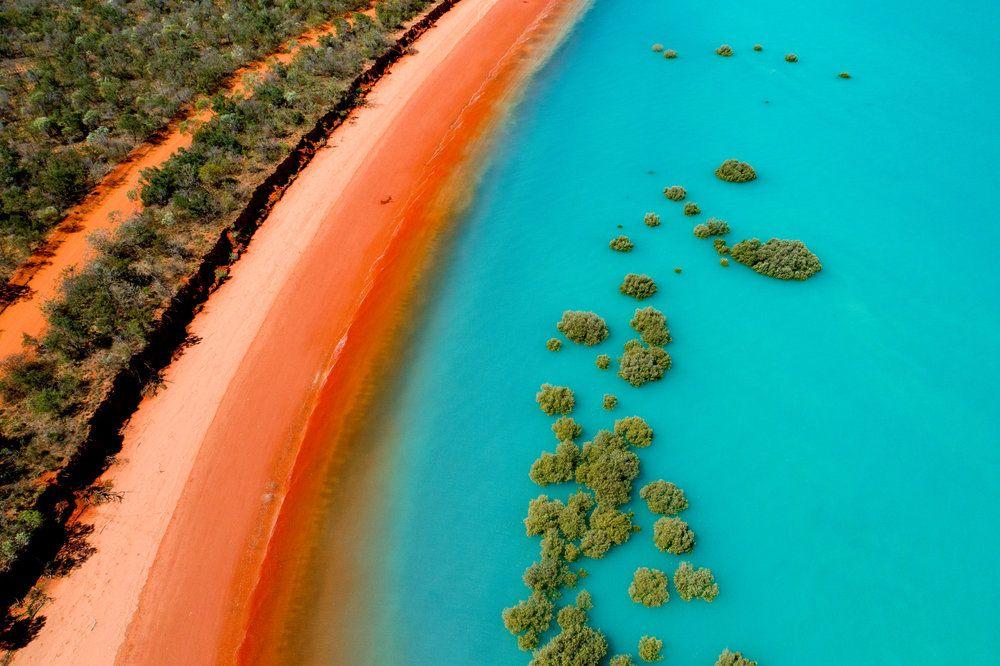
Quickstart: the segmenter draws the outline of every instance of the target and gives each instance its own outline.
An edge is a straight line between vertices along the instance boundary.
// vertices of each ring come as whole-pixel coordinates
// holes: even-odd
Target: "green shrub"
[[[677,517],[661,517],[655,522],[653,540],[659,550],[677,555],[690,552],[695,544],[695,535],[686,522]]]
[[[665,187],[662,194],[669,200],[676,202],[682,201],[687,195],[684,187],[677,185]]]
[[[671,340],[666,318],[663,313],[650,306],[645,308],[636,310],[630,324],[633,329],[639,333],[643,341],[650,345],[661,346],[668,344]]]
[[[650,511],[654,513],[669,516],[678,514],[687,509],[689,505],[683,490],[674,484],[663,480],[656,480],[643,487],[640,491],[640,497],[645,500]]]
[[[792,53],[788,53],[790,54],[786,54],[784,58],[786,62],[793,63],[794,63],[798,62],[798,58],[796,54]]]
[[[612,250],[625,253],[630,252],[634,247],[633,243],[627,236],[621,235],[610,241],[609,245]]]
[[[686,602],[698,598],[711,602],[718,596],[719,588],[710,569],[702,568],[695,570],[689,562],[682,562],[674,573],[674,585],[680,597]]]
[[[801,241],[772,239],[763,244],[754,237],[736,244],[730,249],[733,259],[751,268],[756,272],[774,278],[789,280],[804,280],[819,272],[822,268],[820,261]]]
[[[523,581],[527,587],[536,593],[551,597],[557,594],[562,588],[575,586],[578,581],[578,575],[572,572],[568,566],[560,557],[550,556],[535,562],[526,569],[523,576]]]
[[[560,517],[565,505],[558,499],[551,499],[546,495],[540,495],[529,502],[528,515],[523,521],[527,536],[536,536],[545,534],[552,530],[558,530]]]
[[[657,292],[657,286],[650,276],[643,274],[628,273],[619,288],[621,293],[635,298],[638,300],[642,300],[652,296]]]
[[[552,484],[567,482],[573,479],[575,475],[575,469],[580,457],[580,449],[571,440],[561,441],[557,446],[555,454],[545,452],[532,464],[529,474],[531,480],[543,487]]]
[[[709,218],[705,223],[697,225],[694,229],[693,232],[696,237],[703,239],[715,236],[724,235],[730,233],[730,227],[726,221],[713,218]]]
[[[661,348],[656,346],[644,346],[637,340],[633,340],[626,343],[624,353],[619,359],[619,376],[634,386],[641,386],[647,382],[660,380],[671,367],[671,360],[669,354]]]
[[[595,502],[591,495],[582,491],[578,491],[568,498],[566,505],[560,512],[558,520],[559,529],[565,538],[571,540],[577,540],[582,538],[588,530],[588,514],[594,506]]]
[[[562,342],[556,338],[550,338],[546,343],[546,348],[550,351],[560,351],[562,346]]]
[[[590,515],[589,528],[583,535],[580,546],[582,552],[585,556],[595,559],[601,559],[611,547],[625,543],[629,538],[634,530],[631,513],[626,513],[607,505],[598,504]]]
[[[610,666],[634,666],[634,662],[631,656],[627,654],[622,654],[613,656],[610,661]]]
[[[603,408],[610,411],[616,408],[618,404],[618,399],[615,395],[611,394],[605,394],[603,398]]]
[[[656,662],[663,659],[662,653],[663,641],[654,637],[648,636],[643,636],[639,641],[638,648],[638,652],[641,659],[646,662]]]
[[[728,57],[732,56],[734,52],[732,48],[728,44],[723,44],[715,50],[716,54],[724,57]]]
[[[729,265],[729,260],[725,258],[721,258],[723,259],[720,259],[720,265],[724,267],[728,267]]]
[[[663,572],[658,570],[643,567],[635,570],[632,582],[628,590],[630,598],[635,602],[648,607],[660,607],[669,600],[668,583],[668,578]]]
[[[557,325],[558,330],[564,334],[570,340],[577,343],[592,346],[603,342],[608,336],[609,332],[605,320],[594,312],[584,311],[564,311],[561,321]]]
[[[663,54],[666,59],[676,59],[678,54],[676,50],[671,49],[667,49]]]
[[[653,440],[654,434],[653,430],[643,418],[636,416],[631,416],[616,420],[614,427],[614,433],[620,437],[626,444],[638,448],[644,448],[650,446]]]
[[[552,424],[551,428],[558,442],[577,439],[582,433],[582,427],[571,417],[560,417]]]
[[[727,159],[715,171],[715,175],[721,180],[732,183],[743,183],[751,181],[756,178],[756,173],[752,166],[745,162],[741,162],[734,159]]]
[[[717,238],[713,240],[713,245],[718,254],[721,255],[729,254],[730,249],[723,238]]]
[[[512,634],[519,637],[519,647],[523,650],[530,650],[537,647],[540,635],[548,629],[552,620],[554,607],[551,601],[541,593],[534,593],[526,600],[522,600],[515,606],[504,609],[501,616],[506,629]]]
[[[761,44],[755,44],[752,49],[756,52],[760,52],[764,49],[763,48]]]
[[[757,666],[757,662],[746,658],[740,652],[732,652],[726,648],[718,658],[715,666]]]
[[[685,204],[683,211],[686,216],[692,216],[700,214],[701,210],[697,203],[689,202]]]
[[[656,43],[652,45],[652,51],[656,52],[658,53],[663,51],[664,50],[664,46],[660,43]]]
[[[607,369],[610,365],[611,359],[609,355],[605,354],[600,354],[596,359],[595,363],[598,368],[603,370]]]
[[[536,401],[542,411],[549,415],[561,414],[566,415],[573,411],[575,404],[575,398],[572,390],[567,387],[550,385],[546,383],[541,385],[541,389],[536,395]]]
[[[607,654],[608,646],[605,636],[599,631],[587,626],[588,617],[587,612],[592,606],[589,595],[585,591],[578,594],[575,606],[564,607],[556,617],[561,631],[544,646],[534,653],[530,666],[598,666]]]
[[[604,430],[598,432],[592,441],[584,444],[581,460],[576,469],[576,480],[593,491],[599,505],[614,507],[627,503],[631,495],[633,481],[638,476],[639,466],[638,456],[628,450],[626,442],[617,435]]]
[[[660,219],[659,215],[654,212],[647,212],[644,216],[644,223],[649,227],[656,227],[660,225]]]
[[[848,79],[852,78],[850,73],[843,71],[838,74],[838,77],[842,79]]]

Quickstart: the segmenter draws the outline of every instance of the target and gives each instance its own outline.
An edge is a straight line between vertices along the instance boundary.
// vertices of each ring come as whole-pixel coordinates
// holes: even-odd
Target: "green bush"
[[[589,528],[588,523],[588,515],[595,504],[593,497],[588,492],[578,491],[568,498],[566,505],[559,514],[558,525],[561,532],[565,538],[574,541],[582,538]]]
[[[721,258],[723,259],[720,259],[720,265],[724,267],[728,267],[729,265],[729,260],[725,258]]]
[[[653,440],[654,434],[653,430],[643,418],[636,416],[631,416],[617,420],[614,425],[614,433],[620,437],[626,444],[638,448],[644,448],[650,446]]]
[[[685,204],[683,211],[685,215],[690,216],[694,216],[700,214],[701,210],[697,203],[689,202]]]
[[[523,521],[527,536],[534,536],[543,535],[552,530],[558,530],[560,517],[565,506],[559,499],[551,499],[546,495],[540,495],[529,502],[528,515]]]
[[[644,223],[649,227],[656,227],[660,225],[660,219],[659,215],[654,212],[647,212],[644,216]]]
[[[662,346],[667,344],[672,340],[667,325],[667,321],[663,313],[650,306],[645,308],[636,310],[630,324],[633,329],[639,333],[643,341],[651,345]]]
[[[607,654],[608,646],[605,636],[599,631],[587,626],[588,617],[587,612],[592,606],[589,595],[584,591],[577,594],[576,606],[567,606],[560,610],[557,619],[561,631],[544,646],[534,653],[530,666],[598,666]]]
[[[671,360],[669,354],[661,348],[656,346],[644,346],[637,340],[633,340],[626,343],[624,353],[619,359],[619,376],[634,386],[641,386],[647,382],[660,380],[671,367]]]
[[[577,439],[582,433],[582,427],[571,417],[560,417],[552,424],[551,428],[558,442]]]
[[[742,183],[751,181],[756,178],[756,173],[752,166],[745,162],[741,162],[734,159],[727,159],[715,171],[715,175],[721,180],[732,183]]]
[[[730,227],[726,221],[713,218],[709,218],[705,223],[695,226],[693,232],[696,237],[703,239],[711,237],[724,235],[730,233]]]
[[[646,662],[656,662],[663,659],[662,653],[663,641],[654,637],[648,636],[644,636],[639,640],[638,647],[639,657]]]
[[[573,411],[575,404],[575,398],[572,390],[567,387],[550,385],[546,383],[541,385],[541,389],[536,395],[536,401],[542,411],[549,415],[561,414],[566,415]]]
[[[717,238],[713,240],[713,245],[718,254],[721,255],[729,254],[730,249],[723,238]]]
[[[566,482],[574,478],[576,465],[580,457],[580,449],[571,440],[561,441],[557,446],[555,454],[545,452],[532,464],[529,474],[531,480],[541,486]]]
[[[595,559],[601,559],[611,547],[625,543],[629,538],[634,530],[631,513],[625,513],[611,506],[599,504],[590,515],[589,528],[583,535],[580,546],[582,552],[585,556]]]
[[[691,551],[695,544],[695,535],[686,522],[677,517],[660,517],[654,525],[653,541],[659,550],[677,555],[685,554]]]
[[[793,63],[794,63],[798,62],[798,58],[796,54],[792,53],[788,53],[790,54],[786,54],[784,58],[786,62]]]
[[[838,74],[838,77],[842,79],[848,79],[852,78],[850,73],[843,71]]]
[[[652,51],[656,52],[658,53],[663,51],[664,50],[664,46],[660,43],[656,43],[652,45]]]
[[[603,408],[606,410],[612,410],[616,408],[618,404],[618,399],[615,395],[611,394],[605,394],[603,398]]]
[[[519,637],[519,647],[523,650],[530,650],[537,647],[540,635],[548,629],[552,620],[554,607],[551,601],[541,593],[534,593],[526,600],[522,600],[515,606],[504,609],[501,616],[506,629],[512,634]]]
[[[671,49],[667,49],[663,54],[666,59],[676,59],[678,54],[676,50]]]
[[[560,351],[562,346],[562,342],[556,338],[549,338],[546,343],[546,348],[550,351]]]
[[[627,444],[619,435],[603,430],[598,432],[593,441],[585,443],[580,462],[576,470],[576,480],[594,492],[595,498],[600,505],[614,507],[627,503],[630,499],[633,481],[638,476],[639,466],[638,456],[627,449]]]
[[[650,276],[643,274],[628,273],[619,288],[620,293],[636,298],[638,300],[642,300],[652,296],[657,292],[657,286]]]
[[[680,597],[686,602],[698,598],[711,602],[718,596],[719,588],[710,569],[702,568],[695,570],[689,562],[682,562],[674,573],[674,585]]]
[[[605,320],[594,312],[584,311],[564,311],[561,321],[557,325],[558,330],[564,334],[570,340],[577,343],[592,346],[603,342],[608,336],[609,332]]]
[[[732,652],[726,648],[718,658],[715,666],[757,666],[757,662],[748,659],[738,652]]]
[[[723,44],[715,50],[716,54],[724,57],[728,57],[732,56],[734,52],[732,48],[728,44]]]
[[[625,253],[630,252],[634,247],[633,243],[627,236],[621,235],[610,241],[609,245],[612,250]]]
[[[611,359],[609,355],[605,354],[600,354],[596,359],[595,363],[598,368],[602,370],[608,369],[610,365]]]
[[[630,598],[635,602],[648,607],[660,607],[669,600],[668,583],[668,578],[663,572],[658,570],[643,567],[635,570],[632,582],[628,590]]]
[[[663,480],[656,480],[643,487],[640,491],[640,497],[645,500],[650,511],[654,513],[669,516],[676,515],[687,509],[689,505],[683,490],[674,484]]]
[[[761,44],[756,44],[752,47],[755,52],[759,52],[763,50],[763,48]]]
[[[561,589],[575,586],[579,580],[578,575],[572,572],[566,563],[561,557],[549,556],[535,562],[526,569],[522,578],[525,585],[535,593],[551,597],[558,594]]]
[[[669,200],[676,202],[682,201],[687,195],[684,187],[677,185],[665,187],[662,194]]]
[[[631,656],[627,654],[622,654],[613,656],[610,661],[610,666],[634,666],[634,662]]]
[[[731,249],[733,259],[751,268],[756,272],[774,278],[789,280],[804,280],[819,272],[822,268],[820,261],[801,241],[772,239],[762,244],[758,239],[752,238],[735,244]]]

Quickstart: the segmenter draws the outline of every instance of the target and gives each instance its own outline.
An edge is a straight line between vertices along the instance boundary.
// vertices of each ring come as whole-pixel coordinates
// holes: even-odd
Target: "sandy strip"
[[[18,663],[163,664],[231,662],[242,635],[256,578],[318,388],[352,363],[339,357],[357,314],[392,254],[393,241],[412,231],[416,239],[437,221],[432,216],[410,216],[436,175],[427,170],[448,143],[461,140],[464,116],[522,34],[561,0],[463,0],[415,44],[417,53],[404,59],[374,88],[369,106],[355,113],[286,192],[226,281],[191,325],[198,342],[168,368],[165,389],[144,401],[126,430],[121,462],[108,473],[124,501],[94,508],[85,518],[95,523],[95,554],[70,575],[53,582],[46,590],[54,599],[42,612],[47,622],[37,638],[15,658]]]

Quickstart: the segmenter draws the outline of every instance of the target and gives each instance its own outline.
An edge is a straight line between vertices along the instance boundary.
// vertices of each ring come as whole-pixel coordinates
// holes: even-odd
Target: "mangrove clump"
[[[603,398],[603,408],[606,410],[612,410],[617,407],[618,403],[618,399],[615,395],[611,394],[605,394]]]
[[[562,346],[562,342],[556,338],[550,338],[546,343],[546,348],[550,351],[560,351]]]
[[[652,46],[652,51],[655,52],[661,52],[664,50],[664,46],[662,44],[658,43],[654,43]]]
[[[630,598],[635,602],[648,607],[660,607],[669,600],[668,583],[668,578],[663,572],[658,570],[643,567],[635,570],[632,582],[628,590]]]
[[[726,221],[715,218],[709,218],[705,223],[697,225],[693,230],[694,235],[699,238],[703,239],[711,237],[724,235],[730,233],[730,227]]]
[[[588,529],[588,514],[594,506],[595,502],[591,495],[583,491],[578,491],[569,497],[565,506],[559,513],[558,524],[560,530],[565,538],[574,541],[583,537]]]
[[[587,626],[588,612],[592,607],[592,602],[589,594],[584,590],[577,595],[576,606],[566,606],[558,612],[557,619],[561,631],[544,646],[534,653],[530,666],[598,666],[607,654],[608,646],[605,636],[599,631]]]
[[[667,49],[663,54],[666,59],[673,59],[677,58],[677,51],[672,49]]]
[[[686,189],[678,185],[674,185],[665,188],[663,191],[664,196],[669,200],[676,202],[682,201],[686,196]]]
[[[788,53],[790,54],[786,54],[784,58],[786,62],[793,63],[794,63],[798,62],[798,58],[796,54],[792,53]]]
[[[654,525],[654,533],[653,540],[659,550],[677,555],[685,554],[691,551],[695,544],[695,535],[686,522],[679,518],[673,517],[661,517]]]
[[[697,203],[691,202],[685,204],[683,211],[686,216],[692,216],[700,214],[701,210]]]
[[[671,340],[666,318],[663,313],[652,307],[648,307],[636,310],[630,324],[631,328],[638,332],[644,342],[651,345],[662,346],[668,344]]]
[[[599,505],[591,513],[588,530],[583,535],[580,546],[582,553],[588,557],[599,560],[613,546],[623,544],[628,540],[635,528],[632,523],[632,514],[623,512],[610,506]]]
[[[758,43],[753,46],[753,50],[756,52],[761,52],[763,49],[762,45]]]
[[[504,609],[502,613],[502,619],[505,626],[512,635],[518,636],[518,644],[521,650],[530,650],[537,647],[540,635],[548,629],[552,621],[554,606],[545,595],[535,592],[526,600],[522,600],[515,606]]]
[[[606,370],[610,366],[611,358],[608,354],[600,354],[596,359],[595,363],[598,368],[602,370]]]
[[[713,240],[713,245],[718,254],[721,255],[729,254],[730,248],[726,243],[724,239],[720,238],[717,238]]]
[[[634,386],[638,387],[648,382],[660,380],[671,367],[671,359],[668,353],[659,346],[644,346],[637,340],[632,340],[625,344],[624,354],[619,358],[619,376]]]
[[[711,602],[718,596],[719,588],[710,569],[706,568],[695,569],[689,562],[682,562],[674,573],[674,585],[680,597],[686,602],[698,598]]]
[[[649,227],[656,227],[660,225],[660,219],[659,215],[654,212],[647,212],[644,216],[644,223]]]
[[[632,297],[638,300],[642,300],[652,296],[657,292],[657,286],[652,278],[649,275],[629,273],[625,277],[619,288],[621,293]]]
[[[717,660],[715,666],[757,666],[757,662],[744,657],[740,652],[732,652],[728,649],[725,649],[721,654]]]
[[[727,159],[715,171],[715,175],[721,180],[732,183],[742,183],[751,181],[756,178],[756,173],[752,166],[745,162],[741,162],[734,159]]]
[[[632,416],[617,420],[614,425],[614,432],[627,444],[637,448],[644,448],[650,446],[653,440],[654,434],[653,430],[644,419],[638,416]]]
[[[565,311],[556,328],[572,341],[581,344],[592,346],[604,341],[608,336],[608,328],[605,320],[594,312],[586,311]]]
[[[581,454],[579,447],[571,441],[567,440],[557,444],[556,453],[543,452],[539,458],[535,460],[531,467],[529,474],[532,481],[543,487],[548,485],[567,482],[574,478],[576,466]]]
[[[546,383],[541,385],[541,389],[536,395],[536,401],[539,405],[540,409],[548,415],[562,414],[565,415],[573,411],[575,404],[575,399],[573,391],[569,387],[551,385]]]
[[[581,460],[576,470],[576,481],[592,490],[599,505],[613,507],[625,504],[630,500],[632,484],[639,471],[639,461],[637,456],[627,449],[627,444],[619,435],[603,430],[598,432],[592,441],[584,444]]]
[[[844,79],[849,79],[851,78],[851,74],[845,71],[844,72],[840,72],[838,75],[839,78]]]
[[[638,647],[639,657],[646,662],[656,662],[663,659],[662,653],[663,641],[654,637],[648,636],[644,636],[639,640]]]
[[[552,424],[551,428],[558,442],[577,439],[582,433],[582,426],[577,423],[572,417],[561,417]]]
[[[633,243],[627,236],[621,235],[610,241],[609,245],[612,250],[625,253],[630,252],[634,247]]]
[[[820,261],[801,241],[791,240],[771,239],[763,244],[754,237],[736,244],[730,249],[733,259],[751,268],[756,272],[771,277],[788,280],[804,280],[819,272],[822,268]]]
[[[632,658],[629,654],[621,654],[613,656],[609,662],[610,666],[634,666],[634,662]]]
[[[727,57],[731,57],[734,52],[731,46],[727,44],[723,44],[715,50],[716,54],[720,56]]]
[[[663,480],[656,480],[640,489],[639,497],[646,501],[648,507],[651,512],[667,516],[676,515],[687,509],[689,505],[683,490],[674,484]]]

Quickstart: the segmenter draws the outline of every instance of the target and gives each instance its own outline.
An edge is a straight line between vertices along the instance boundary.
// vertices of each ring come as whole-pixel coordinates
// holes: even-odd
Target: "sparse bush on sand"
[[[756,173],[752,166],[747,163],[732,159],[727,159],[715,171],[715,175],[720,179],[727,182],[736,183],[742,183],[751,181],[756,178]]]

